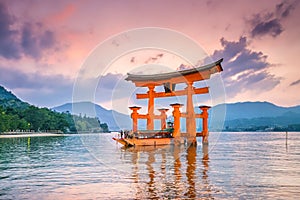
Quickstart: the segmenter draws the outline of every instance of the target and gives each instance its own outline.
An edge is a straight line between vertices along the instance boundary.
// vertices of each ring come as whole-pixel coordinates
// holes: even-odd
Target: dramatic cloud
[[[106,75],[98,77],[98,85],[97,92],[96,96],[98,101],[106,101],[111,100],[114,98],[120,98],[129,97],[130,95],[130,91],[131,91],[135,88],[133,83],[126,81],[124,75],[120,74],[115,74],[109,73]]]
[[[221,39],[221,43],[223,47],[223,50],[218,50],[213,53],[212,58],[215,60],[222,58],[224,58],[223,66],[225,70],[221,73],[224,80],[228,97],[233,97],[239,93],[246,90],[261,91],[265,91],[269,90],[273,88],[280,83],[280,78],[273,76],[275,75],[270,74],[268,70],[271,66],[271,64],[267,62],[267,56],[260,52],[256,52],[249,49],[248,46],[246,37],[242,37],[236,42],[228,41],[223,38]]]
[[[7,87],[13,91],[16,95],[24,100],[29,102],[35,105],[43,105],[52,106],[57,105],[62,103],[60,102],[70,102],[72,97],[73,81],[61,75],[43,75],[36,73],[26,73],[10,68],[5,68],[0,66],[1,73],[0,74],[0,85]]]
[[[253,37],[265,35],[269,34],[274,37],[278,36],[283,30],[282,25],[281,25],[279,20],[277,19],[270,20],[268,21],[263,21],[261,18],[260,21],[256,24],[251,32],[251,36]]]
[[[44,27],[42,23],[37,23],[33,24],[28,22],[23,25],[22,36],[21,45],[23,49],[24,54],[28,55],[36,59],[40,58],[44,49],[48,49],[53,47],[55,44],[55,38],[54,33],[49,30],[44,30],[43,31]]]
[[[252,37],[258,37],[266,35],[270,35],[273,37],[275,37],[281,34],[284,30],[282,23],[282,20],[288,17],[293,9],[294,9],[296,5],[296,1],[291,2],[286,0],[276,6],[274,11],[270,12],[257,14],[253,16],[253,18],[248,21],[251,27],[250,33]]]
[[[300,79],[296,81],[295,81],[290,84],[290,86],[292,86],[300,84]]]
[[[56,38],[54,32],[46,28],[43,23],[39,22],[23,22],[17,19],[9,13],[7,8],[4,4],[0,2],[0,55],[7,59],[19,59],[23,55],[31,57],[35,59],[40,59],[44,51],[48,49],[54,48],[57,44]],[[19,27],[14,29],[11,27]]]
[[[149,57],[144,63],[146,64],[155,62],[156,61],[160,58],[162,58],[164,54],[162,53],[161,53],[157,54],[157,55],[153,57]]]
[[[21,44],[25,51],[23,52],[26,54],[36,58],[39,58],[41,53],[40,53],[38,41],[38,38],[33,35],[32,26],[30,23],[26,23],[23,28],[22,35],[22,40]]]
[[[176,70],[176,71],[180,71],[189,69],[193,68],[193,67],[189,65],[181,64]]]
[[[99,88],[107,89],[109,90],[113,90],[119,82],[123,80],[124,79],[124,75],[120,74],[118,74],[108,73],[107,75],[99,77]]]
[[[296,6],[297,1],[290,1],[286,0],[281,3],[277,5],[276,6],[275,15],[280,18],[285,18],[289,16],[292,10],[294,10]]]
[[[13,16],[9,15],[7,7],[5,6],[3,2],[0,2],[0,56],[3,56],[4,58],[11,59],[16,59],[20,58],[20,50],[18,42],[15,39],[19,32],[16,30],[12,29],[12,25],[15,23],[15,19]]]
[[[282,105],[293,105],[299,103],[299,97],[295,93],[293,89],[298,86],[297,68],[293,63],[297,58],[299,39],[299,31],[298,20],[300,7],[297,0],[265,1],[256,4],[251,1],[241,1],[230,0],[225,2],[213,1],[194,1],[190,3],[177,0],[170,5],[169,1],[159,2],[159,7],[154,7],[152,2],[144,1],[138,4],[134,1],[130,1],[125,6],[120,2],[116,3],[97,1],[86,3],[79,1],[33,1],[0,1],[0,83],[27,98],[29,102],[45,105],[54,104],[50,101],[65,103],[65,93],[69,93],[69,99],[72,99],[72,81],[59,74],[75,78],[81,64],[95,46],[110,37],[133,28],[152,27],[159,27],[177,31],[185,35],[214,56],[215,60],[224,57],[223,65],[225,70],[221,73],[226,85],[227,93],[233,96],[239,95],[231,101],[267,100]],[[107,105],[111,95],[130,95],[120,79],[116,73],[157,73],[171,71],[175,69],[185,69],[190,67],[185,60],[168,49],[164,50],[147,48],[130,50],[112,63],[112,67],[105,72],[114,74],[108,74],[100,78],[96,95],[101,99],[97,102],[107,99]],[[171,45],[178,46],[184,51],[185,45],[172,40],[166,42]],[[110,45],[121,48],[121,41],[115,39]],[[274,62],[278,63],[276,70],[272,71]],[[96,77],[91,83],[98,83]],[[1,65],[5,65],[5,69],[1,69]],[[227,12],[231,9],[236,12]],[[283,76],[285,81],[280,81]]]

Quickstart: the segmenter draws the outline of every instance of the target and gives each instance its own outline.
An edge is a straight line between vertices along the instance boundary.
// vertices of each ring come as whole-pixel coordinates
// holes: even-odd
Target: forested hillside
[[[8,132],[12,131],[17,132],[27,131],[42,132],[50,132],[48,131],[76,133],[78,131],[82,132],[86,132],[97,131],[105,132],[109,131],[107,124],[101,122],[96,118],[89,117],[85,116],[80,116],[72,115],[68,112],[64,113],[55,112],[47,108],[39,108],[24,102],[19,99],[14,95],[1,86],[0,87],[0,132]]]

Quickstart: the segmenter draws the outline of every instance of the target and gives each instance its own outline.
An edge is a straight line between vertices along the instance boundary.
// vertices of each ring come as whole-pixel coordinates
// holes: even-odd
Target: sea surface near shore
[[[197,146],[171,146],[145,147],[124,149],[112,140],[116,133],[67,135],[44,135],[40,138],[37,133],[32,136],[0,138],[0,199],[297,199],[300,195],[300,132],[291,133],[253,132],[226,132],[224,133],[211,133],[209,137],[211,143],[207,146],[203,146],[199,137]]]

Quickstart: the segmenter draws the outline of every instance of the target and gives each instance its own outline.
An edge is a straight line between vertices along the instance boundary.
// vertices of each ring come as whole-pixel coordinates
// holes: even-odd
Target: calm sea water
[[[123,149],[111,139],[114,134],[99,134],[77,135],[62,137],[0,138],[0,199],[299,199],[300,195],[300,133],[289,133],[286,140],[286,133],[211,133],[209,146],[202,146],[200,137],[198,146],[171,146]]]

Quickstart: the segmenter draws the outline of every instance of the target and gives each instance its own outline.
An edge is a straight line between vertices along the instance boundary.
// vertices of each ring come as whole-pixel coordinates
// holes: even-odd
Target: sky
[[[128,104],[132,103],[129,98],[135,91],[133,83],[124,81],[127,72],[145,73],[154,66],[158,69],[177,70],[189,64],[181,55],[175,55],[172,48],[181,47],[183,52],[195,53],[183,43],[171,37],[169,43],[171,49],[146,48],[134,49],[128,49],[125,53],[118,55],[118,49],[125,48],[126,42],[134,41],[139,37],[128,34],[135,30],[140,30],[149,27],[170,31],[188,38],[196,43],[212,61],[224,58],[222,65],[224,70],[219,78],[223,79],[218,87],[224,88],[227,103],[249,101],[268,101],[280,106],[294,106],[300,104],[300,71],[297,65],[300,49],[300,3],[295,0],[272,1],[264,0],[255,3],[251,0],[226,0],[222,1],[212,0],[176,0],[148,1],[144,0],[108,1],[99,0],[75,1],[0,0],[0,84],[15,94],[21,99],[39,107],[52,107],[73,101],[76,88],[76,82],[90,63],[96,66],[90,78],[96,83],[98,88],[94,89],[94,101],[107,109],[115,109],[119,99],[124,99]],[[150,41],[158,35],[145,34],[143,40]],[[199,55],[199,64],[206,64],[203,55]],[[103,46],[107,48],[106,52],[100,50]],[[205,104],[212,101],[204,100]],[[120,40],[113,40],[118,36]],[[131,88],[129,93],[126,89]]]

